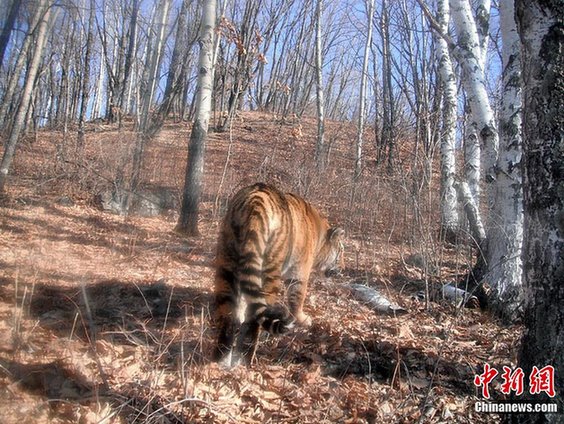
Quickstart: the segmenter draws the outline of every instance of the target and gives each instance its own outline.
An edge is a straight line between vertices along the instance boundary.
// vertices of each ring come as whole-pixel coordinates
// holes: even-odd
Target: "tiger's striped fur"
[[[254,356],[261,327],[273,334],[285,333],[295,322],[308,327],[312,320],[302,311],[311,270],[315,268],[327,273],[342,265],[343,237],[344,231],[339,228],[332,228],[314,207],[298,196],[289,193],[285,194],[270,185],[258,183],[240,190],[231,200],[221,228],[218,243],[215,286],[216,304],[216,325],[219,331],[215,357],[229,366],[237,362],[241,356],[249,363]],[[286,286],[288,307],[278,302]]]

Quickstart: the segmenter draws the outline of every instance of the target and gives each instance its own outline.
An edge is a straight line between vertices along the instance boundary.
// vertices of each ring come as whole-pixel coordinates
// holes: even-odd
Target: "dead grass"
[[[472,377],[487,362],[494,366],[513,365],[520,328],[503,328],[481,311],[432,303],[430,311],[412,295],[430,284],[451,281],[467,270],[469,252],[436,243],[437,179],[413,185],[410,150],[401,151],[401,170],[392,175],[375,170],[369,145],[368,166],[360,183],[354,186],[350,177],[353,129],[330,122],[327,136],[333,140],[331,164],[323,176],[315,172],[312,161],[315,132],[312,119],[286,123],[268,114],[245,113],[234,123],[229,160],[226,164],[231,134],[209,134],[206,179],[200,227],[202,238],[184,239],[172,232],[177,215],[153,218],[121,217],[101,212],[92,204],[93,195],[111,183],[130,146],[132,133],[105,126],[92,127],[86,138],[85,165],[77,169],[72,138],[53,132],[40,133],[37,142],[20,146],[7,201],[0,209],[0,363],[0,421],[4,423],[29,422],[79,423],[284,422],[492,422],[499,418],[472,412],[477,397]],[[218,221],[230,195],[240,187],[257,180],[270,181],[304,195],[347,230],[346,268],[342,276],[326,279],[314,276],[306,309],[315,321],[310,331],[299,330],[284,337],[264,339],[259,348],[258,362],[250,368],[221,369],[207,358],[214,338],[209,319],[213,272],[212,265]],[[148,150],[143,183],[166,186],[181,191],[189,127],[170,124]],[[381,316],[351,299],[344,285],[359,281],[377,288],[411,313],[401,317]],[[406,258],[415,252],[430,257],[436,269],[427,272],[409,264]],[[60,196],[70,197],[73,204],[64,206]]]

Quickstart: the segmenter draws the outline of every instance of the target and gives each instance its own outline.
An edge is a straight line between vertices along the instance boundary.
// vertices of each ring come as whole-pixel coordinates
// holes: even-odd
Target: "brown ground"
[[[427,276],[433,287],[464,274],[470,260],[468,250],[436,243],[436,174],[429,185],[421,176],[414,185],[412,163],[420,163],[407,146],[400,150],[401,163],[393,176],[375,169],[374,160],[368,160],[362,182],[354,186],[350,179],[352,129],[335,123],[329,125],[328,138],[332,143],[332,163],[325,174],[317,174],[311,157],[315,131],[314,120],[284,122],[266,114],[248,113],[237,118],[232,133],[210,134],[199,239],[187,239],[173,233],[177,212],[159,218],[123,217],[99,211],[92,200],[95,193],[108,186],[128,153],[134,134],[104,125],[92,125],[86,139],[87,167],[76,168],[73,135],[41,131],[35,141],[26,140],[20,145],[6,199],[0,212],[0,423],[188,422],[311,423],[336,422],[492,422],[499,417],[472,412],[477,396],[472,377],[487,362],[497,367],[514,364],[520,329],[501,327],[484,312],[431,302],[429,310],[411,295],[424,288],[425,273],[407,259],[414,253],[432,257],[434,272]],[[218,222],[228,197],[241,186],[258,180],[269,181],[304,195],[347,230],[346,268],[341,276],[328,279],[314,276],[305,310],[314,318],[313,328],[262,341],[253,367],[224,370],[208,360],[213,337],[210,321],[213,270],[212,263]],[[162,185],[181,191],[189,127],[170,123],[148,149],[144,175],[146,185]],[[410,311],[402,317],[380,315],[352,299],[345,286],[351,282],[367,283]],[[374,142],[367,134],[367,148]]]

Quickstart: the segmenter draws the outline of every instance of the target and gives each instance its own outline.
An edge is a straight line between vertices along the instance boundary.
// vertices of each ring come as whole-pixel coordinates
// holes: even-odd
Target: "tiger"
[[[343,267],[344,231],[341,227],[331,227],[326,219],[309,203],[295,194],[281,192],[274,186],[263,183],[257,183],[240,190],[231,198],[219,232],[216,257],[215,294],[215,323],[218,333],[214,359],[227,367],[231,367],[243,362],[249,365],[254,361],[261,328],[274,335],[284,334],[296,325],[307,327],[311,326],[311,319],[303,310],[309,277],[314,268],[329,276]],[[280,299],[284,290],[287,295],[287,307]]]

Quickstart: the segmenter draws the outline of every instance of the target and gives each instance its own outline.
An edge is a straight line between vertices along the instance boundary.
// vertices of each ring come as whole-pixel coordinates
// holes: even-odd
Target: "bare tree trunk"
[[[521,91],[520,44],[514,17],[514,1],[505,1],[500,3],[503,69],[502,92],[500,116],[500,145],[494,190],[495,201],[488,219],[488,246],[487,250],[488,280],[492,289],[489,305],[504,320],[510,322],[520,317],[523,305],[522,280],[522,265],[521,254],[523,239],[523,202],[521,168],[522,151],[521,126]]]
[[[382,106],[383,112],[381,143],[381,147],[385,152],[387,148],[387,155],[388,169],[391,173],[394,165],[395,133],[394,129],[395,121],[394,100],[392,80],[392,70],[391,47],[389,31],[390,24],[389,19],[389,8],[387,0],[382,0],[381,30],[383,53],[382,52],[383,96],[383,102]],[[379,158],[383,160],[383,154],[379,154]]]
[[[140,132],[146,132],[150,111],[156,86],[158,81],[158,73],[161,61],[165,37],[165,31],[168,18],[168,14],[170,6],[170,0],[161,0],[157,6],[155,20],[152,26],[151,32],[155,38],[152,43],[150,38],[150,43],[147,50],[147,54],[144,72],[144,77],[141,85],[142,89],[142,102],[139,120],[140,122]]]
[[[524,281],[526,308],[524,319],[526,328],[522,343],[519,361],[525,375],[529,376],[533,368],[553,367],[554,397],[549,397],[545,391],[535,395],[529,395],[528,390],[518,401],[528,400],[555,403],[558,408],[558,413],[511,414],[510,420],[516,423],[564,423],[564,343],[564,254],[564,178],[563,145],[564,123],[563,119],[564,103],[564,42],[563,32],[564,8],[561,1],[517,0],[516,13],[521,40],[523,68],[523,102],[524,218]]]
[[[465,178],[469,185],[470,190],[478,206],[480,203],[481,193],[480,184],[481,180],[482,164],[481,165],[482,148],[480,144],[480,140],[478,136],[476,123],[473,121],[471,107],[468,101],[466,101],[464,109],[465,124],[464,131],[464,172]]]
[[[35,32],[42,16],[46,12],[41,7],[37,7],[30,23],[30,28],[24,39],[22,46],[7,87],[0,108],[0,126],[4,129],[6,129],[9,121],[8,117],[8,113],[12,105],[18,102],[16,91],[26,60],[31,44],[35,36]]]
[[[214,32],[216,16],[216,0],[204,0],[200,38],[200,46],[198,84],[198,89],[196,103],[196,118],[192,130],[189,145],[182,204],[179,219],[175,231],[189,235],[195,236],[199,234],[198,229],[199,205],[202,189],[204,165],[204,157],[210,113],[213,84],[213,74],[212,69],[213,59]]]
[[[82,78],[82,94],[79,118],[78,123],[77,146],[80,161],[82,158],[82,152],[84,141],[84,125],[89,97],[90,81],[91,60],[93,44],[94,32],[95,6],[96,8],[95,0],[90,0],[90,9],[88,25],[88,32],[86,44],[86,49],[84,63],[84,70]]]
[[[91,118],[97,118],[101,116],[101,110],[103,102],[103,95],[105,74],[106,68],[104,65],[102,56],[100,59],[99,70],[98,74],[96,88],[94,92],[94,98],[92,111]]]
[[[468,276],[464,276],[464,282],[469,290],[475,293],[484,308],[487,304],[487,298],[486,293],[481,282],[483,276],[487,269],[487,263],[485,250],[487,241],[485,229],[482,221],[480,212],[467,182],[463,182],[455,181],[454,187],[457,192],[458,201],[460,202],[464,210],[469,223],[470,233],[477,249],[477,258],[476,263],[473,267]]]
[[[24,129],[26,117],[30,103],[32,94],[42,55],[46,37],[49,19],[51,12],[51,6],[48,0],[41,0],[38,6],[44,12],[39,22],[34,52],[26,76],[23,90],[12,128],[6,144],[4,153],[0,167],[0,194],[5,192],[5,187],[9,171],[14,157],[17,144],[20,134]]]
[[[323,0],[317,0],[316,15],[316,26],[315,49],[316,83],[317,95],[316,99],[317,103],[317,137],[315,154],[316,164],[319,169],[324,169],[326,160],[324,137],[325,114],[322,72],[323,65],[321,31],[321,24],[323,9]]]
[[[161,105],[158,108],[150,117],[150,121],[146,131],[148,137],[153,138],[161,129],[166,118],[169,114],[182,89],[184,80],[186,79],[187,69],[190,63],[188,56],[192,45],[194,41],[189,39],[189,34],[187,28],[187,19],[189,0],[183,0],[178,19],[175,41],[166,84]]]
[[[454,187],[457,192],[458,200],[462,204],[468,218],[470,228],[470,232],[475,243],[480,250],[485,245],[486,235],[479,211],[474,199],[470,191],[468,183],[463,181],[464,182],[454,181]],[[484,262],[485,258],[479,253],[480,258],[478,262]]]
[[[483,155],[487,146],[481,146],[478,124],[473,117],[472,112],[472,106],[468,100],[465,104],[464,112],[466,119],[466,124],[464,130],[464,152],[465,164],[464,168],[466,180],[477,205],[479,206],[481,194],[481,187],[480,189]],[[487,59],[487,50],[489,37],[490,0],[476,0],[475,18],[476,34],[478,42],[474,47],[478,62],[484,73]]]
[[[12,30],[21,5],[21,0],[12,0],[9,11],[8,16],[5,21],[4,26],[0,35],[0,67],[4,67],[4,56],[7,45],[9,41]]]
[[[443,91],[442,131],[440,144],[441,156],[441,226],[446,240],[455,240],[459,221],[457,209],[457,196],[453,185],[455,180],[456,170],[455,152],[457,107],[457,93],[456,80],[447,43],[441,36],[436,36],[435,41],[435,53],[437,58],[440,81]],[[437,0],[437,21],[440,26],[440,32],[448,33],[449,15],[449,9],[448,0]]]
[[[491,0],[477,0],[475,6],[475,18],[480,46],[481,54],[480,61],[483,69],[486,69],[489,38]],[[500,2],[500,8],[503,6]]]
[[[145,148],[150,136],[147,132],[150,118],[150,111],[158,78],[158,73],[160,66],[165,38],[165,32],[170,4],[170,0],[163,0],[157,4],[155,14],[155,19],[152,26],[151,31],[156,37],[153,43],[150,43],[148,47],[145,67],[144,72],[144,79],[142,82],[142,92],[141,107],[139,119],[139,126],[133,153],[131,178],[129,185],[129,189],[125,194],[124,203],[126,214],[129,210],[132,196],[138,189]],[[122,82],[125,86],[126,81]]]
[[[457,57],[461,66],[463,74],[462,82],[468,97],[468,101],[471,111],[472,126],[474,126],[483,146],[481,160],[484,170],[486,182],[490,184],[495,180],[495,165],[497,160],[498,144],[498,133],[494,114],[490,104],[486,88],[484,72],[481,61],[481,55],[480,42],[477,29],[468,0],[450,0],[451,11],[457,34],[457,41],[460,51]]]
[[[139,0],[133,0],[129,28],[129,36],[127,52],[125,57],[125,61],[123,81],[121,87],[121,91],[117,103],[119,108],[124,112],[127,107],[126,96],[126,92],[132,69],[133,58],[136,44],[137,28],[137,23],[139,11]],[[148,42],[150,42],[149,38]]]
[[[374,10],[374,0],[366,0],[367,16],[367,23],[368,27],[365,45],[361,78],[359,98],[359,106],[358,129],[355,153],[355,161],[354,178],[355,180],[360,177],[362,170],[362,156],[363,138],[364,124],[366,112],[366,89],[368,72],[368,68],[370,48],[372,41],[372,25]]]

